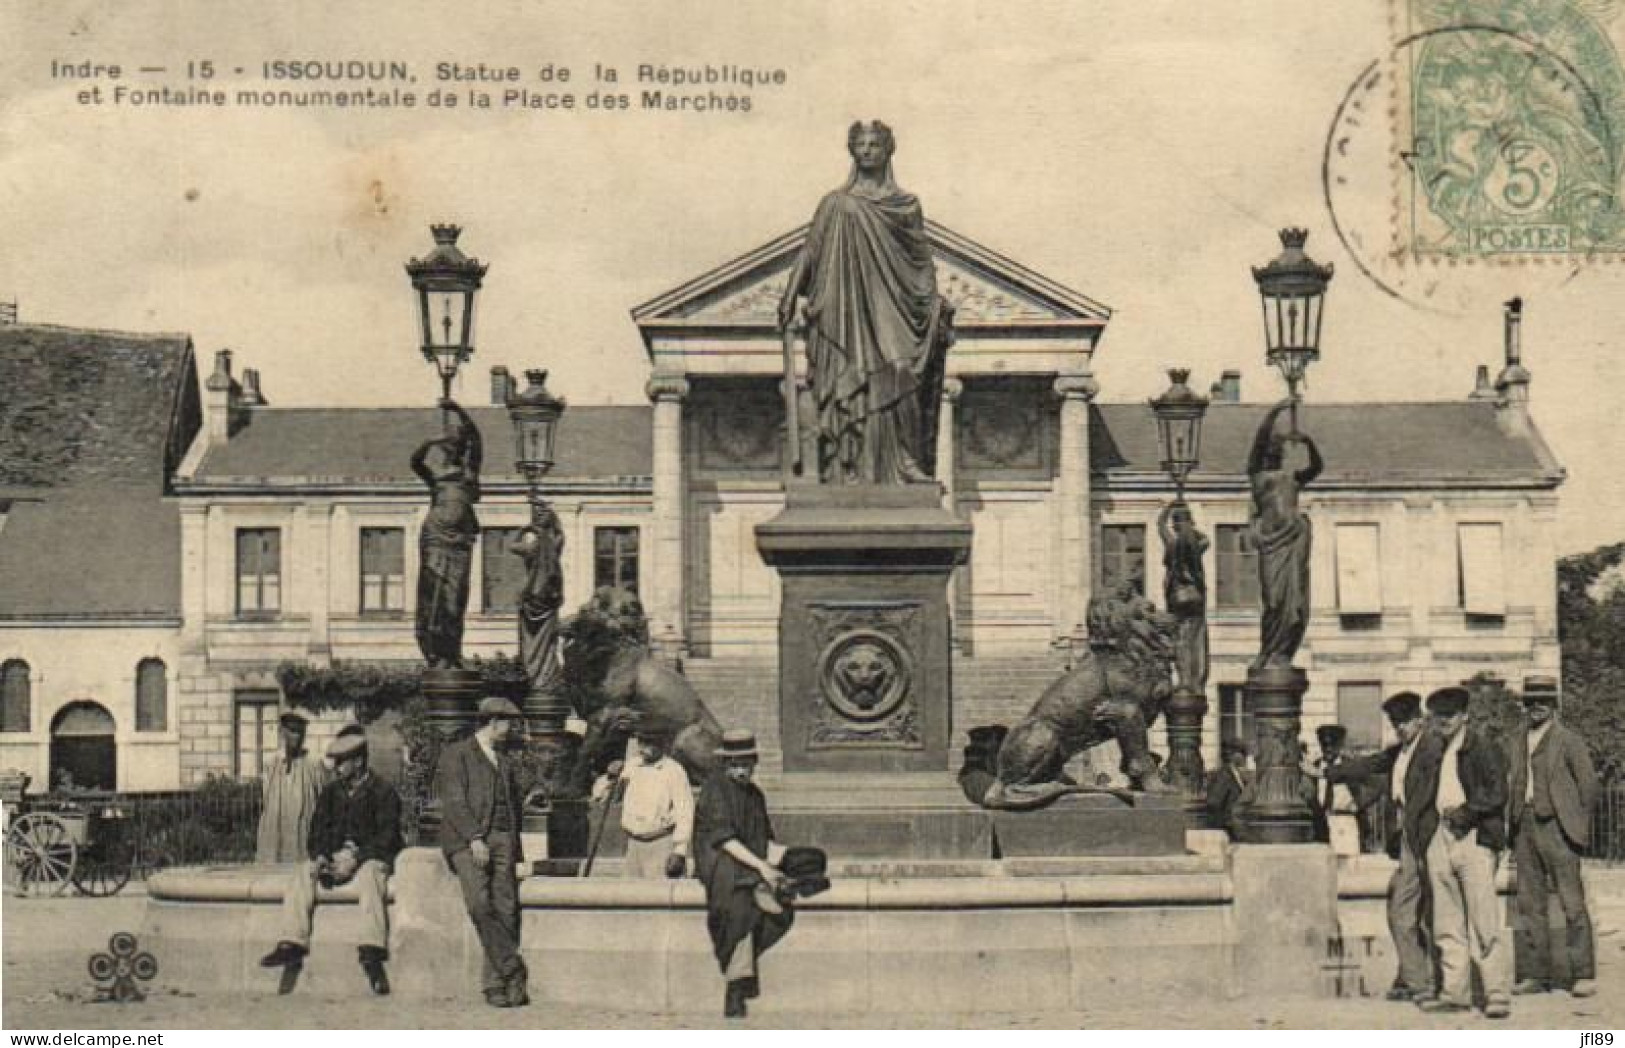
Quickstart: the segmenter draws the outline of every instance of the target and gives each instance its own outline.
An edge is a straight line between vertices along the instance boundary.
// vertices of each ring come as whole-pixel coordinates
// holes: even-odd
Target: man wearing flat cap
[[[279,752],[265,771],[262,787],[262,812],[258,826],[256,844],[256,862],[264,864],[300,862],[304,859],[311,820],[320,793],[331,777],[319,757],[309,753],[305,747],[307,719],[296,712],[288,711],[279,716]]]
[[[1382,834],[1387,854],[1398,862],[1388,886],[1387,918],[1398,961],[1395,980],[1386,997],[1393,1001],[1412,1001],[1434,996],[1431,924],[1428,903],[1428,887],[1421,861],[1423,851],[1404,833],[1407,789],[1414,758],[1427,723],[1421,712],[1421,696],[1406,690],[1391,696],[1381,705],[1398,741],[1378,753],[1345,759],[1328,770],[1328,782],[1378,782],[1387,800]]]
[[[1242,817],[1246,808],[1252,802],[1253,778],[1247,767],[1249,751],[1244,740],[1232,738],[1221,742],[1222,765],[1210,776],[1206,793],[1206,808],[1210,824],[1214,827],[1226,831],[1231,840],[1241,841]]]
[[[744,1018],[747,1000],[759,996],[758,957],[787,933],[795,915],[788,901],[796,895],[811,895],[828,887],[823,852],[811,848],[786,849],[776,841],[762,792],[751,782],[758,759],[755,737],[749,730],[727,730],[715,752],[719,765],[702,788],[696,817],[695,861],[707,894],[707,924],[717,960],[726,982],[724,1017]]]
[[[361,914],[359,960],[374,993],[385,996],[390,990],[384,965],[388,955],[387,883],[394,859],[402,847],[399,798],[391,786],[369,772],[365,737],[347,734],[335,739],[328,752],[337,776],[320,793],[310,825],[307,850],[308,858],[290,880],[282,906],[283,935],[276,948],[261,960],[262,966],[284,968],[279,993],[292,991],[309,948],[318,889],[354,884]]]
[[[692,786],[682,765],[669,755],[670,735],[664,728],[651,722],[640,723],[624,761],[613,762],[593,790],[594,799],[609,804],[619,795],[621,806],[621,825],[627,841],[622,875],[638,879],[681,878],[686,874],[694,828],[695,804]]]
[[[1521,975],[1515,993],[1540,993],[1552,988],[1555,976],[1548,920],[1548,881],[1554,883],[1565,915],[1567,964],[1573,997],[1590,997],[1596,993],[1593,931],[1582,883],[1580,853],[1587,843],[1599,785],[1589,749],[1582,738],[1557,718],[1558,686],[1554,676],[1525,677],[1522,696],[1528,728],[1514,736],[1509,787],[1508,815],[1517,867],[1517,966]]]
[[[440,845],[462,889],[465,904],[483,950],[482,989],[487,1003],[496,1008],[528,1005],[527,970],[520,953],[520,919],[516,867],[523,859],[520,837],[522,809],[515,769],[505,750],[523,736],[523,712],[507,698],[485,698],[478,707],[478,727],[472,735],[446,748],[436,768],[435,793],[441,804]]]
[[[1468,727],[1469,692],[1458,686],[1433,691],[1425,704],[1437,730],[1425,734],[1406,774],[1405,835],[1422,847],[1431,892],[1434,939],[1438,953],[1440,982],[1438,996],[1418,1002],[1425,1012],[1455,1012],[1471,1010],[1471,969],[1476,965],[1484,989],[1486,1018],[1507,1018],[1511,1013],[1512,947],[1502,923],[1495,885],[1495,874],[1500,852],[1505,848],[1506,764],[1502,748]]]
[[[1348,779],[1334,778],[1328,773],[1345,760],[1347,728],[1340,724],[1326,724],[1316,727],[1315,732],[1320,755],[1313,765],[1305,769],[1306,776],[1318,784],[1316,808],[1321,814],[1321,828],[1326,842],[1330,843],[1338,855],[1357,855],[1360,850],[1360,833],[1357,818],[1359,805]]]

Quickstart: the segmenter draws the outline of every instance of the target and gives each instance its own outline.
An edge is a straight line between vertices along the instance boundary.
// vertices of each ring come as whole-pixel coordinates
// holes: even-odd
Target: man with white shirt
[[[1514,736],[1508,815],[1518,873],[1517,966],[1522,974],[1514,993],[1541,993],[1553,988],[1554,972],[1548,917],[1548,880],[1554,883],[1565,915],[1567,964],[1573,997],[1590,997],[1596,993],[1593,931],[1585,900],[1579,853],[1587,844],[1599,783],[1586,741],[1554,716],[1559,696],[1556,677],[1530,676],[1524,680],[1523,699],[1529,729]]]
[[[492,697],[482,700],[478,709],[479,728],[469,737],[450,745],[436,764],[435,796],[441,804],[440,845],[461,887],[466,906],[484,954],[482,986],[486,1002],[495,1008],[528,1005],[527,969],[519,953],[520,925],[516,868],[523,860],[520,838],[522,810],[514,764],[504,750],[523,735],[523,713],[508,699]]]
[[[1346,759],[1327,770],[1328,783],[1349,783],[1378,778],[1383,779],[1388,802],[1383,830],[1386,851],[1397,863],[1388,888],[1387,915],[1398,963],[1395,981],[1386,996],[1391,1001],[1410,1001],[1430,997],[1435,991],[1428,909],[1428,887],[1421,860],[1424,849],[1415,845],[1403,832],[1407,777],[1427,723],[1421,714],[1421,696],[1407,690],[1389,697],[1381,707],[1399,741],[1376,754]]]
[[[669,738],[658,726],[640,726],[624,762],[615,762],[594,787],[594,799],[612,803],[617,793],[621,798],[621,825],[627,841],[622,873],[627,877],[644,879],[681,878],[686,872],[693,834],[695,805],[692,789],[685,768],[668,754]]]
[[[1430,1014],[1471,1010],[1471,968],[1476,964],[1485,993],[1485,1018],[1510,1017],[1512,970],[1511,942],[1502,923],[1494,879],[1500,851],[1505,847],[1506,767],[1502,748],[1468,727],[1469,693],[1462,687],[1448,687],[1431,693],[1426,704],[1438,730],[1424,735],[1406,776],[1405,834],[1423,850],[1432,899],[1434,940],[1439,953],[1440,995],[1418,1002]]]

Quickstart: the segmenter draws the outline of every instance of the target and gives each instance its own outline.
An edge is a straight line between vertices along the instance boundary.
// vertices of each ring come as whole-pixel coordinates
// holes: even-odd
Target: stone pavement
[[[194,996],[166,983],[161,970],[147,1001],[127,1006],[97,1002],[85,969],[89,954],[104,950],[112,932],[139,929],[144,898],[131,889],[113,899],[4,899],[0,906],[0,935],[3,939],[3,1024],[6,1029],[339,1028],[712,1028],[722,1026],[720,980],[715,1002],[697,1002],[705,1010],[679,1015],[592,1012],[584,1009],[490,1009],[472,991],[460,998],[428,999],[341,999],[302,993],[283,998],[274,995],[275,973],[267,973],[264,992],[244,997],[222,995]],[[1125,1002],[1111,999],[1083,1011],[1024,1014],[998,1013],[864,1015],[808,1014],[747,1021],[743,1026],[818,1028],[976,1028],[1021,1029],[1081,1028],[1294,1029],[1381,1028],[1449,1029],[1615,1029],[1625,1026],[1625,904],[1625,893],[1611,890],[1617,883],[1625,887],[1625,871],[1599,871],[1592,888],[1601,898],[1598,916],[1599,996],[1581,1002],[1561,993],[1517,998],[1512,1020],[1492,1023],[1478,1016],[1437,1018],[1378,999]],[[773,964],[770,954],[763,966],[767,993],[772,993]]]

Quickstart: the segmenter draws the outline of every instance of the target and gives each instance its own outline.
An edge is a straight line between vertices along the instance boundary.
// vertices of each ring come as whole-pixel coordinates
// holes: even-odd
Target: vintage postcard
[[[205,1036],[197,1031],[510,1029],[933,1028],[1556,1030],[1606,1035],[1625,1020],[1624,536],[1619,367],[1625,7],[1614,0],[1349,0],[1336,4],[1076,0],[539,2],[84,2],[10,6],[0,94],[0,786],[5,1027]]]

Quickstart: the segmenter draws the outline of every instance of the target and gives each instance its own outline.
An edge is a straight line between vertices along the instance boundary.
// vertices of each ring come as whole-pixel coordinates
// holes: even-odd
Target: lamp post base
[[[1255,726],[1256,794],[1245,820],[1246,842],[1258,844],[1297,844],[1315,841],[1314,820],[1301,790],[1301,747],[1299,739],[1303,695],[1308,685],[1306,673],[1294,666],[1268,666],[1247,671],[1246,704]]]
[[[1202,724],[1209,707],[1202,691],[1182,685],[1176,688],[1165,708],[1170,753],[1167,763],[1167,777],[1169,782],[1181,791],[1187,824],[1193,828],[1204,828],[1206,824],[1205,788],[1206,773],[1201,751]]]
[[[478,704],[484,693],[484,678],[478,671],[462,668],[425,668],[422,674],[421,687],[425,702],[426,718],[432,730],[431,753],[414,754],[414,760],[424,760],[430,767],[429,782],[433,783],[433,767],[445,747],[469,734],[474,728]],[[419,840],[433,840],[438,831],[440,820],[439,801],[431,794],[425,798],[417,820]]]

